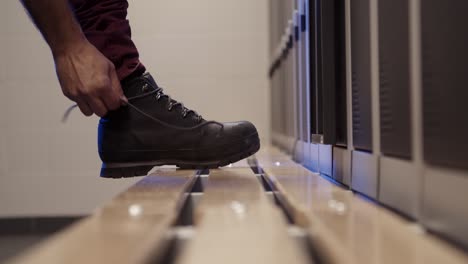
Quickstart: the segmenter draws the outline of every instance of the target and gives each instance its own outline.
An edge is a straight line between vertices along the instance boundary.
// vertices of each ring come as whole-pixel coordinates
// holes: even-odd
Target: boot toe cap
[[[235,122],[225,123],[224,126],[227,132],[233,136],[238,137],[244,138],[245,137],[251,136],[257,133],[257,129],[256,128],[251,122],[247,121],[238,121],[240,122]]]

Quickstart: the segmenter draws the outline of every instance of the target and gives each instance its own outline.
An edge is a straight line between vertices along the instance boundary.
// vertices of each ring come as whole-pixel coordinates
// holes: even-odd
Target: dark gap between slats
[[[183,198],[182,205],[174,225],[175,227],[186,226],[194,226],[194,211],[197,204],[203,194],[204,189],[203,186],[203,179],[206,178],[206,173],[209,173],[209,171],[200,171],[196,177],[193,183],[185,193]]]

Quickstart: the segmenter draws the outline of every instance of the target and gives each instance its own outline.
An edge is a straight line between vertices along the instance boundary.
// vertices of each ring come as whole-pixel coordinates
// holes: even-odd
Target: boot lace
[[[173,111],[171,110],[175,107],[179,106],[181,110],[182,117],[185,118],[191,113],[196,117],[198,123],[202,120],[202,116],[195,111],[184,106],[184,104],[173,99],[168,95],[163,92],[163,88],[159,87],[153,91],[151,92],[156,94],[156,100],[158,101],[162,98],[166,97],[168,102],[167,109],[169,111]]]
[[[184,104],[173,99],[168,95],[163,93],[163,88],[159,87],[151,91],[132,97],[127,98],[126,102],[122,97],[121,101],[122,105],[125,105],[130,107],[141,114],[159,123],[166,123],[146,113],[130,102],[137,99],[153,95],[154,94],[157,101],[158,101],[162,98],[167,98],[168,103],[167,108],[168,111],[172,111],[177,105],[181,110],[182,117],[185,118],[191,113],[195,116],[197,122],[199,123],[203,120],[202,116],[195,111],[185,107]],[[72,111],[79,105],[73,104],[66,110],[63,116],[62,121],[64,123],[67,121]],[[147,89],[148,84],[143,85],[143,90]],[[217,122],[211,121],[208,123],[216,123],[221,125],[222,124]]]

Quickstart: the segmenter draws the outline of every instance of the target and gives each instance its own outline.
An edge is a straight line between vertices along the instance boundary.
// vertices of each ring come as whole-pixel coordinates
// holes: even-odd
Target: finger
[[[122,95],[120,98],[121,104],[124,106],[128,105],[128,99],[124,96],[126,95]]]
[[[111,76],[112,89],[115,90],[115,91],[118,96],[119,104],[122,105],[126,105],[128,101],[125,95],[124,94],[120,81],[115,70],[111,70],[110,76]]]
[[[102,100],[98,97],[88,97],[87,100],[87,102],[91,109],[97,116],[102,117],[106,115],[108,111],[108,110],[106,106]]]
[[[76,102],[81,112],[86,116],[91,116],[93,113],[92,109],[90,107],[86,102],[81,100],[77,100]]]
[[[106,94],[101,96],[101,100],[105,105],[108,110],[114,110],[118,109],[121,105],[120,99],[119,95],[114,92],[115,91],[111,91]]]
[[[100,95],[101,99],[109,110],[114,110],[118,109],[121,105],[121,98],[123,94],[121,87],[120,82],[114,69],[114,67],[111,67],[109,71],[109,82],[108,86],[104,89],[102,89]]]

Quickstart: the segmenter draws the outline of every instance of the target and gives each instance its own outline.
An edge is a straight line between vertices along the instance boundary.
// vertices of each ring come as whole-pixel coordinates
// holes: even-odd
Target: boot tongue
[[[146,79],[154,89],[155,89],[159,87],[152,76],[147,72],[143,74],[142,77]]]
[[[158,89],[159,87],[152,76],[148,73],[144,73],[142,77],[146,79],[154,89]],[[195,121],[197,121],[198,117],[194,112],[191,112],[187,114],[187,118],[190,118],[194,120]],[[174,107],[175,112],[176,111],[181,112],[184,110],[181,105],[178,105]],[[173,103],[173,104],[177,103],[177,100],[175,100],[171,98],[171,103]],[[167,103],[167,98],[165,98],[164,99]],[[164,93],[162,90],[161,93]],[[187,111],[190,109],[186,109]],[[153,90],[152,88],[151,90]]]
[[[126,97],[129,98],[149,93],[149,92],[160,89],[153,77],[149,73],[145,73],[139,77],[123,82],[122,85],[123,90]],[[192,112],[191,112],[186,115],[187,120],[191,120],[198,123],[198,115]],[[164,96],[160,99],[160,103],[167,105],[169,104],[169,97]],[[173,110],[179,112],[182,116],[183,108],[179,105],[174,105]],[[171,98],[171,103],[175,104],[177,101]],[[158,91],[162,94],[165,94],[162,90]],[[206,120],[202,119],[199,121],[202,122]]]
[[[152,76],[148,73],[144,73],[142,76],[138,77],[122,82],[122,85],[123,91],[126,97],[129,98],[144,94],[154,90],[158,88],[158,86]]]

